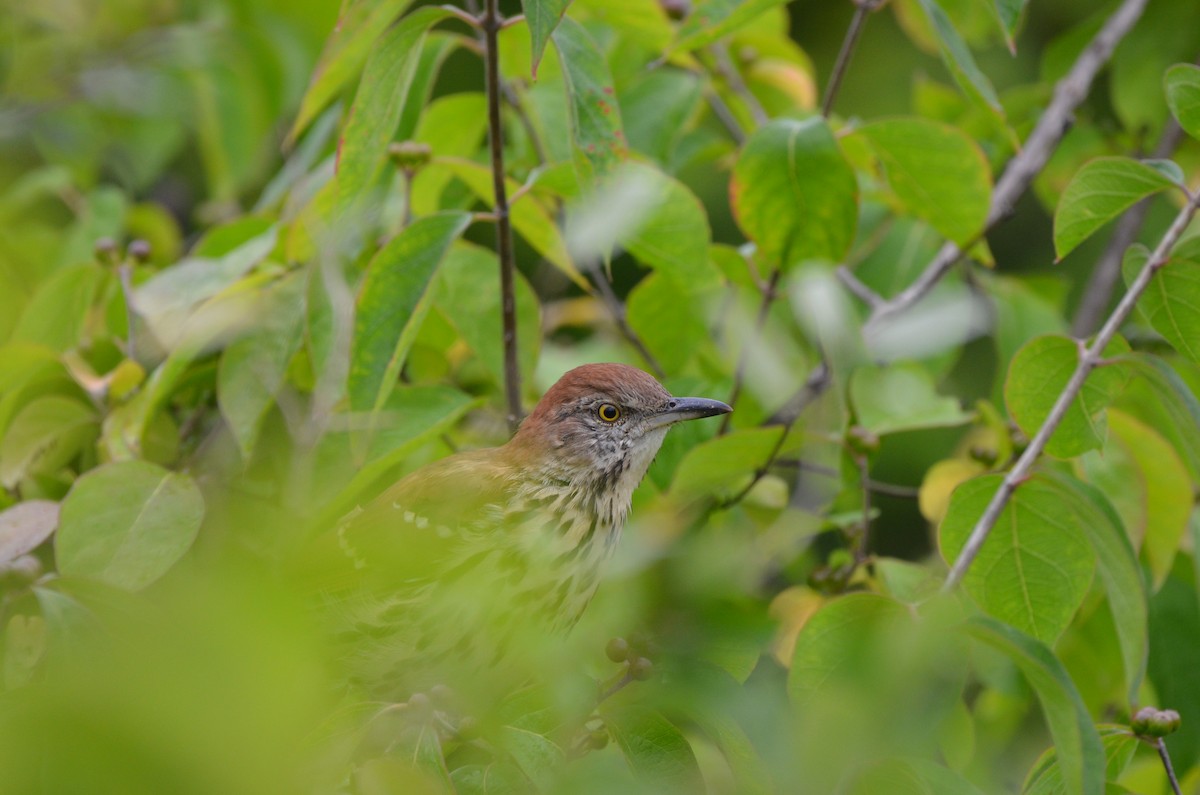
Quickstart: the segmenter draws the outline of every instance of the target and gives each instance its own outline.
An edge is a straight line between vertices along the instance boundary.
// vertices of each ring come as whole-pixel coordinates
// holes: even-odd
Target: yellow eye
[[[616,422],[620,416],[620,410],[616,405],[609,403],[604,403],[599,406],[598,411],[599,418],[605,422],[612,423]]]

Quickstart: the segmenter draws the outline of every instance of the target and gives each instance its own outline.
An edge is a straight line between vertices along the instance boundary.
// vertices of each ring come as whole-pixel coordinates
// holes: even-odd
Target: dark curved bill
[[[724,402],[707,398],[679,397],[670,400],[664,410],[654,417],[651,422],[654,427],[671,424],[682,421],[710,417],[730,413],[733,409]]]

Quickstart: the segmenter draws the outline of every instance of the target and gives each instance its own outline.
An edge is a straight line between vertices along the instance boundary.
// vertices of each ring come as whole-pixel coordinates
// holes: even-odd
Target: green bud
[[[628,659],[630,651],[629,643],[623,638],[618,637],[614,637],[607,643],[605,651],[606,655],[612,662],[617,663],[623,662]]]
[[[653,665],[652,661],[644,657],[640,657],[630,663],[629,673],[634,680],[641,681],[649,680],[653,672]]]
[[[415,171],[428,164],[432,157],[432,149],[428,144],[412,141],[391,143],[388,147],[388,155],[397,167],[406,171]]]

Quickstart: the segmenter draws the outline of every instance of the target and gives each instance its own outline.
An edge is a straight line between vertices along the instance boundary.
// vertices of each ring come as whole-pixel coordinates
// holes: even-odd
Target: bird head
[[[566,373],[544,396],[522,425],[512,443],[516,448],[541,456],[548,471],[558,471],[565,480],[601,482],[627,500],[648,469],[669,428],[677,422],[728,413],[732,409],[724,403],[713,399],[672,396],[655,378],[637,368],[621,364],[585,364]]]

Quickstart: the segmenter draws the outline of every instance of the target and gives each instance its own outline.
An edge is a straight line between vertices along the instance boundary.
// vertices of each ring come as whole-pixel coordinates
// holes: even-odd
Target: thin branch
[[[611,285],[603,274],[597,273],[593,275],[593,280],[603,301],[609,309],[618,328],[627,341],[635,348],[656,377],[662,380],[666,375],[665,370],[649,350],[642,339],[628,324],[626,307],[613,290]]]
[[[713,56],[718,74],[722,77],[731,90],[740,98],[747,107],[754,122],[759,125],[764,124],[769,120],[769,116],[757,98],[752,93],[729,56],[728,49],[724,43],[713,44],[709,49]]]
[[[1109,304],[1115,286],[1118,281],[1125,252],[1135,241],[1142,228],[1152,202],[1149,198],[1137,203],[1120,218],[1101,256],[1091,274],[1072,325],[1072,333],[1081,337],[1089,335],[1094,332]],[[1167,158],[1172,155],[1182,139],[1183,131],[1173,117],[1169,117],[1151,158]]]
[[[501,88],[505,100],[515,112],[529,139],[535,155],[539,164],[545,164],[547,160],[545,149],[540,136],[532,120],[521,101],[518,93],[508,81],[502,81]]]
[[[710,106],[718,120],[724,125],[737,145],[741,145],[746,139],[746,134],[730,108],[715,89],[711,89],[705,93]]]
[[[496,244],[500,266],[501,297],[507,414],[509,429],[514,433],[522,417],[520,395],[520,374],[517,356],[517,328],[514,285],[515,261],[511,223],[506,192],[501,111],[501,95],[498,56],[498,33],[504,21],[498,12],[498,0],[487,0],[485,14],[480,20],[484,34],[490,151],[495,201],[496,229]]]
[[[1144,10],[1147,0],[1125,0],[1109,18],[1101,29],[1080,55],[1068,73],[1056,84],[1052,100],[1026,141],[1023,149],[1009,163],[994,189],[984,228],[985,233],[1010,214],[1017,200],[1045,165],[1056,146],[1069,128],[1072,115],[1076,107],[1085,99],[1098,72],[1106,63],[1119,42],[1133,26]],[[946,243],[914,283],[891,299],[874,308],[868,321],[868,326],[908,309],[926,295],[976,241],[972,241],[961,248],[953,243]]]
[[[451,4],[446,4],[439,7],[476,30],[482,30],[482,21],[479,17],[477,11],[471,13]]]
[[[765,326],[771,305],[777,295],[777,287],[782,275],[782,269],[777,268],[772,273],[766,284],[762,288],[762,297],[753,333],[749,341],[742,347],[737,363],[729,400],[729,405],[736,408],[736,404],[742,390],[749,358],[749,351],[751,346],[757,344]],[[729,428],[731,414],[725,414],[717,435],[723,435]]]
[[[920,493],[919,488],[883,482],[868,478],[865,482],[873,493],[905,499],[917,499]],[[791,468],[823,475],[832,479],[840,479],[841,474],[834,468],[798,459],[777,459],[773,465],[783,468]]]
[[[850,292],[869,306],[873,308],[885,303],[885,299],[856,277],[850,269],[843,265],[839,265],[835,271],[835,275]]]
[[[1089,373],[1103,360],[1103,352],[1132,311],[1137,301],[1147,288],[1154,274],[1167,263],[1169,254],[1200,205],[1200,193],[1191,197],[1176,217],[1148,260],[1091,344],[1082,352],[1075,370],[1044,421],[1003,481],[974,528],[951,570],[943,587],[944,592],[952,590],[963,578],[1019,484],[1028,477],[1032,467],[1082,389]]]
[[[821,108],[822,116],[829,117],[850,61],[868,16],[882,5],[883,0],[857,0],[855,13],[848,28],[830,76]]]
[[[1158,737],[1155,745],[1156,749],[1162,762],[1173,791],[1174,795],[1182,795],[1180,785],[1176,775],[1167,749],[1165,743],[1164,738]]]

